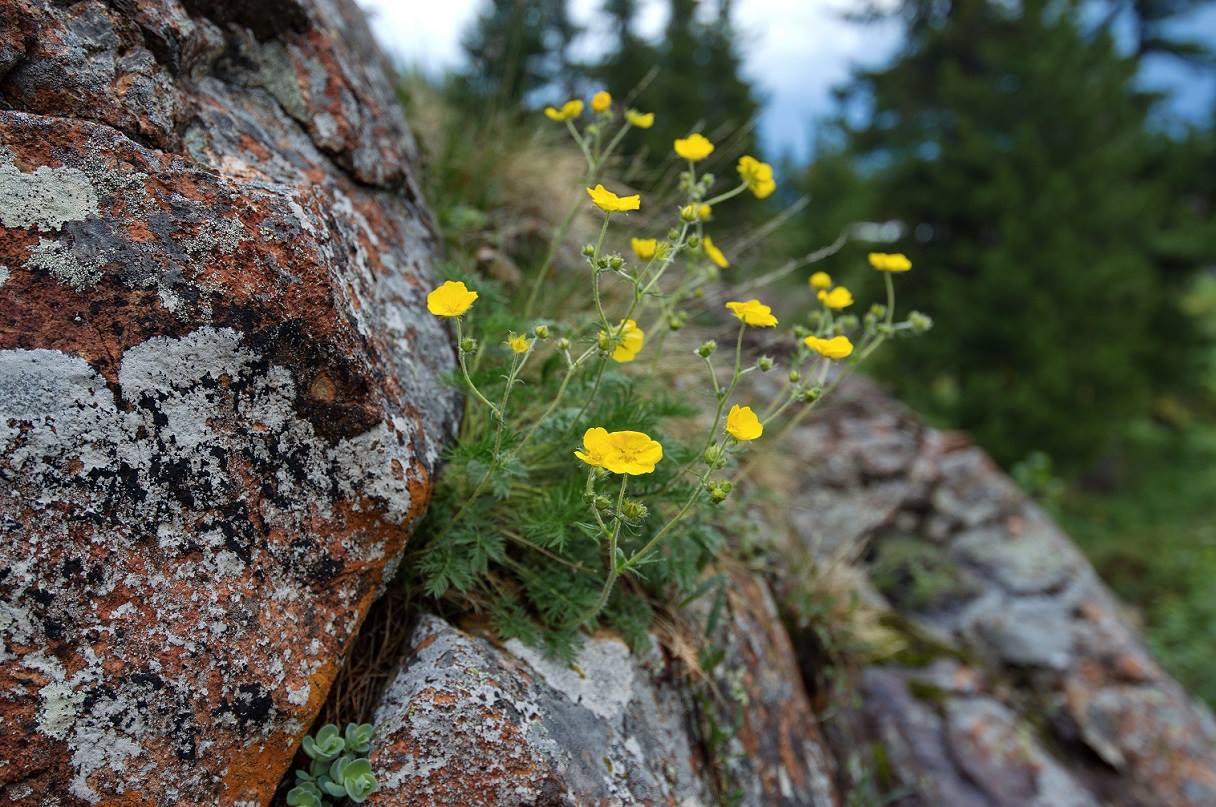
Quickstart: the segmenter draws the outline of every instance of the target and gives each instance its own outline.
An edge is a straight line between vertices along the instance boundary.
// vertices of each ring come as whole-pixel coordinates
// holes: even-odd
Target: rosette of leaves
[[[302,751],[312,760],[308,768],[295,770],[296,785],[287,794],[287,804],[293,807],[321,807],[345,800],[358,804],[363,802],[379,788],[367,755],[374,732],[374,725],[349,723],[342,734],[336,724],[325,724],[313,735],[305,737],[302,743]]]

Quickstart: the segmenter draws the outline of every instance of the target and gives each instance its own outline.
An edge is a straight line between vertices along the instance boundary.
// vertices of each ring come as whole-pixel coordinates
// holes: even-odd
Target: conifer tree
[[[868,104],[873,113],[863,125],[841,124],[849,170],[819,168],[808,181],[813,194],[829,208],[836,207],[832,186],[816,180],[833,176],[860,179],[860,201],[843,207],[870,220],[901,219],[908,235],[897,247],[910,254],[921,277],[907,302],[933,315],[941,337],[928,346],[908,342],[886,374],[915,403],[970,431],[1004,462],[1016,462],[1033,449],[1047,450],[1065,462],[1093,456],[1127,418],[1147,411],[1154,392],[1175,381],[1184,363],[1174,362],[1190,338],[1174,292],[1195,267],[1188,257],[1169,269],[1159,260],[1173,202],[1157,178],[1162,144],[1146,131],[1152,98],[1135,90],[1136,58],[1120,54],[1107,32],[1085,30],[1080,6],[1025,0],[1019,5],[983,0],[907,3],[901,8],[907,34],[905,45],[890,67],[858,74],[843,99],[849,109]]]

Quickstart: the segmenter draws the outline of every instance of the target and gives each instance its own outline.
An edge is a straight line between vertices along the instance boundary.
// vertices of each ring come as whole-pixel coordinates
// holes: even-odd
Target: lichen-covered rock
[[[621,640],[605,636],[589,637],[573,664],[559,663],[513,640],[502,647],[464,632],[434,616],[424,616],[414,632],[411,654],[391,682],[375,718],[381,730],[371,757],[383,785],[369,805],[692,805],[717,804],[835,806],[832,766],[800,682],[790,646],[765,585],[754,577],[732,574],[728,602],[710,641],[725,655],[706,681],[689,680],[686,668],[654,646],[648,654],[636,657]],[[730,739],[713,744],[708,734]]]
[[[439,444],[455,420],[453,400],[437,381],[454,359],[447,337],[423,306],[435,241],[411,174],[415,151],[362,17],[349,0],[277,0],[269,3],[0,0],[0,632],[0,801],[7,804],[265,804],[324,698],[344,649],[397,558],[427,499]]]
[[[1216,744],[1210,715],[1155,663],[1092,568],[1060,530],[984,454],[961,436],[933,431],[866,381],[851,381],[823,411],[793,433],[788,444],[800,469],[793,513],[794,556],[861,557],[878,592],[923,635],[944,643],[967,663],[921,669],[882,663],[861,674],[858,702],[863,724],[884,749],[879,767],[912,793],[898,803],[936,805],[1104,804],[1187,807],[1216,804]],[[842,758],[857,751],[857,737],[845,736],[854,747],[836,749]],[[777,575],[780,589],[794,589],[797,581]]]

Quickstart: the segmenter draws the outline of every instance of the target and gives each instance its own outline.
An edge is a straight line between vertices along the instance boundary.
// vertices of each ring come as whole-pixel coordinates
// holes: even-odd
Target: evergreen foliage
[[[842,118],[837,133],[842,148],[808,173],[805,186],[839,216],[905,222],[904,249],[925,269],[926,282],[912,290],[912,304],[929,307],[949,339],[905,344],[885,370],[902,395],[953,425],[968,429],[998,458],[1009,464],[1043,448],[1073,468],[1099,451],[1126,420],[1149,410],[1154,391],[1189,379],[1195,333],[1177,305],[1198,264],[1198,219],[1160,178],[1175,146],[1147,130],[1152,98],[1134,89],[1137,60],[1120,54],[1108,33],[1084,28],[1080,6],[1033,0],[1013,5],[982,0],[958,0],[948,3],[906,3],[902,8],[908,38],[898,57],[887,68],[859,73],[841,98],[856,123]],[[817,238],[839,225],[812,208],[807,231]]]

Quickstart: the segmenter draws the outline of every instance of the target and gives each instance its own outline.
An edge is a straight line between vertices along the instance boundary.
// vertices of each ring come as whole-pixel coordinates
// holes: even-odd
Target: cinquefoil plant
[[[821,271],[809,277],[805,317],[785,334],[785,382],[769,401],[743,399],[740,383],[751,373],[774,371],[774,358],[748,355],[748,330],[780,328],[771,307],[755,298],[726,301],[724,312],[737,323],[727,351],[708,340],[694,351],[706,374],[701,396],[685,392],[678,401],[656,379],[668,335],[683,328],[705,298],[703,291],[726,271],[738,273],[709,231],[716,207],[748,194],[763,200],[777,189],[771,166],[747,155],[737,161],[738,181],[723,190],[697,167],[716,147],[699,132],[674,141],[673,149],[683,168],[670,228],[660,236],[630,238],[628,253],[613,252],[614,224],[643,206],[641,194],[616,193],[597,180],[627,130],[652,126],[654,114],[628,110],[618,120],[610,95],[601,91],[591,100],[592,122],[579,129],[585,105],[577,99],[544,113],[567,129],[585,159],[585,192],[556,230],[522,311],[512,311],[495,284],[484,278],[450,278],[427,296],[431,314],[451,321],[458,344],[458,384],[467,395],[460,437],[449,453],[411,568],[427,594],[488,615],[499,635],[546,643],[552,652],[568,654],[583,628],[612,625],[640,644],[646,640],[653,604],[694,592],[701,569],[723,550],[712,509],[726,501],[747,467],[741,460],[760,440],[776,443],[852,370],[892,337],[926,330],[929,318],[915,313],[897,322],[893,276],[912,269],[904,254],[871,253],[868,263],[885,279],[886,301],[855,317],[853,294]],[[542,300],[553,258],[581,206],[590,202],[602,218],[597,238],[583,247],[587,293],[538,318],[532,312]],[[707,414],[704,434],[682,442],[664,431],[666,418]],[[650,364],[651,373],[630,372],[640,356]]]

